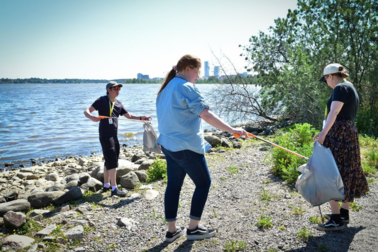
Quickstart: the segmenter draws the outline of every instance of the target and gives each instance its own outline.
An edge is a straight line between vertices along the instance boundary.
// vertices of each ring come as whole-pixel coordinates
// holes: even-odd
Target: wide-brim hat
[[[106,89],[110,89],[117,86],[122,87],[123,87],[123,85],[118,83],[115,81],[111,81],[106,85]]]
[[[331,74],[339,73],[343,71],[345,68],[341,64],[335,63],[333,63],[326,66],[323,71],[323,76],[318,80],[321,82],[326,82],[324,75],[325,76]]]

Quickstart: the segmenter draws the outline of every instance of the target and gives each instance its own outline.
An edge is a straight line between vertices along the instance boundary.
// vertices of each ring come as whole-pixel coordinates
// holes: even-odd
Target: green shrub
[[[314,233],[313,233],[309,231],[304,227],[297,233],[298,239],[302,239],[305,243],[306,242],[313,237]]]
[[[167,180],[167,166],[166,162],[157,157],[152,164],[150,168],[150,169],[147,170],[147,182],[151,182],[161,179]]]
[[[277,132],[277,135],[274,141],[279,145],[297,153],[305,156],[310,157],[312,153],[313,145],[313,137],[317,131],[309,124],[305,123],[303,124],[295,124],[293,128],[286,128],[281,130]],[[278,148],[273,148],[272,158],[273,164],[273,170],[274,174],[282,178],[290,185],[294,185],[297,179],[300,174],[297,170],[299,166],[307,162],[305,159],[296,156],[286,151],[282,150]]]
[[[246,243],[247,242],[241,241],[229,240],[231,241],[227,241],[225,245],[224,250],[228,252],[245,251],[247,250]]]

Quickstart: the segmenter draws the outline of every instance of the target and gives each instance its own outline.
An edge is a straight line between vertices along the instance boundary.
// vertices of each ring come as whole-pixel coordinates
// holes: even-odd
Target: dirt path
[[[110,198],[107,194],[95,204],[99,207],[88,217],[96,226],[95,231],[88,232],[80,245],[87,251],[223,251],[228,248],[236,250],[257,251],[377,251],[378,242],[376,237],[378,233],[377,178],[370,185],[371,192],[365,197],[356,200],[357,206],[362,207],[358,212],[350,211],[351,222],[346,230],[326,233],[315,229],[316,224],[310,223],[310,218],[319,216],[318,207],[313,207],[294,191],[290,190],[282,181],[272,175],[271,166],[266,159],[266,145],[256,142],[244,145],[242,149],[229,150],[206,155],[212,178],[212,184],[208,200],[201,223],[206,226],[217,229],[216,237],[201,241],[187,241],[185,237],[180,238],[171,244],[167,244],[163,242],[166,229],[163,204],[165,184],[162,180],[152,184],[153,189],[160,192],[159,196],[152,201],[148,201],[136,194],[125,199]],[[190,179],[186,178],[181,194],[177,225],[184,226],[188,225],[190,204],[194,186]],[[135,227],[129,230],[117,226],[117,218],[128,218],[135,221]],[[271,228],[259,228],[256,224],[263,215],[271,218]],[[322,208],[322,213],[329,213],[330,209],[326,203]],[[313,236],[307,242],[305,236]],[[135,192],[142,194],[142,189]],[[302,230],[303,236],[297,234]],[[269,226],[269,220],[265,224]]]

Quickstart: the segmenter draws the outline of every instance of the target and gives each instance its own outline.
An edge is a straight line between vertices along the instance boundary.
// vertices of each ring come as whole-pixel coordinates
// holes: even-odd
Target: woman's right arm
[[[211,112],[208,108],[204,108],[200,114],[200,116],[204,121],[213,126],[223,131],[226,131],[233,134],[240,134],[238,135],[242,136],[244,135],[247,139],[248,137],[248,135],[246,131],[240,128],[233,128],[229,125],[221,120],[218,116]]]

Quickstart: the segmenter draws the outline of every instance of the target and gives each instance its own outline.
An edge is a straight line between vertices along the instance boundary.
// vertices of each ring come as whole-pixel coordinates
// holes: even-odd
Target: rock
[[[204,137],[207,142],[213,147],[217,147],[217,146],[221,145],[221,139],[215,136],[211,135],[205,135],[205,137]]]
[[[135,162],[140,159],[146,157],[144,153],[137,153],[133,155],[131,159],[131,162]]]
[[[61,183],[57,183],[52,186],[47,188],[46,191],[47,192],[60,191],[64,191],[65,188],[64,185],[60,184]]]
[[[4,195],[2,196],[6,199],[5,200],[9,202],[9,201],[16,200],[18,197],[18,192],[14,190],[12,190],[8,192]]]
[[[86,159],[84,158],[79,158],[79,165],[82,166],[88,166],[86,165],[90,162]]]
[[[75,227],[70,229],[63,233],[69,239],[74,239],[79,240],[83,239],[84,235],[84,230],[83,226],[79,225]]]
[[[40,237],[44,237],[50,235],[52,231],[53,231],[57,228],[56,224],[53,224],[49,225],[45,228],[44,229],[37,232],[36,235],[36,236]]]
[[[133,172],[130,172],[122,177],[121,178],[120,183],[122,187],[127,188],[133,189],[137,185],[140,183],[138,176]]]
[[[155,160],[152,160],[148,159],[150,160],[145,160],[138,168],[138,170],[146,170],[150,169],[150,167],[154,161]]]
[[[285,199],[291,199],[291,195],[289,193],[285,193],[285,197],[284,195]]]
[[[230,148],[232,145],[232,143],[225,138],[221,138],[221,146],[228,148]]]
[[[121,218],[120,220],[119,218],[117,225],[121,227],[125,227],[129,230],[132,230],[136,228],[136,224],[139,223],[133,220],[134,219],[125,218]]]
[[[134,173],[139,177],[137,178],[141,181],[139,182],[145,182],[147,178],[147,174],[143,171],[136,171]]]
[[[73,180],[69,182],[64,186],[64,189],[68,189],[69,190],[78,186],[79,185],[79,181],[77,180]]]
[[[86,214],[89,212],[92,212],[93,210],[92,206],[88,203],[85,203],[81,205],[75,210],[78,211],[80,213],[85,215]]]
[[[47,177],[45,179],[49,181],[56,181],[60,178],[59,177],[58,173],[54,172],[55,173],[51,173],[45,176]]]
[[[148,200],[152,200],[156,198],[159,194],[159,192],[155,190],[148,190],[144,193],[144,197]]]
[[[244,128],[247,132],[252,133],[260,133],[264,130],[261,127],[261,126],[249,124],[250,125],[246,125]]]
[[[90,177],[86,184],[81,185],[81,189],[82,188],[85,190],[89,190],[95,192],[101,189],[103,185],[100,181],[94,178]]]
[[[70,175],[65,178],[67,184],[68,183],[71,181],[79,181],[79,174],[73,174],[71,175]]]
[[[31,238],[26,236],[16,235],[11,235],[9,236],[4,238],[3,241],[3,250],[14,249],[22,249],[31,246],[31,245],[35,240]]]
[[[43,238],[43,241],[46,242],[52,242],[56,239],[55,238],[54,236],[47,236]]]
[[[79,176],[79,180],[81,184],[83,184],[87,183],[87,182],[91,176],[87,173],[81,173]]]
[[[0,227],[3,227],[4,223],[4,220],[1,216],[0,218]]]
[[[78,173],[77,172],[77,170],[72,168],[70,169],[65,170],[65,175],[68,176],[74,174]]]
[[[92,171],[90,175],[91,175],[91,177],[95,178],[101,181],[103,181],[103,177],[102,175],[102,179],[99,179],[98,177],[98,173],[101,171],[103,171],[104,167],[103,163],[99,164],[98,165],[95,169],[92,170]]]
[[[32,245],[27,252],[33,252],[37,251],[38,245],[37,243],[36,243]]]
[[[8,211],[21,212],[26,212],[30,209],[31,205],[27,200],[23,199],[18,199],[20,200],[16,200],[9,202],[1,203],[0,206],[0,217],[4,216]]]
[[[17,175],[17,177],[21,178],[19,179],[24,179],[25,178],[26,179],[29,175],[33,175],[32,174],[31,172],[19,172]]]
[[[233,148],[235,148],[240,149],[241,147],[241,143],[237,141],[233,141],[232,144],[233,144]]]
[[[52,192],[38,192],[29,196],[28,199],[32,208],[42,208],[50,205],[55,200],[65,194],[65,192],[59,191],[54,191]]]
[[[81,199],[83,195],[81,188],[77,187],[73,187],[75,188],[72,188],[67,192],[62,195],[58,198],[54,200],[54,204],[59,205],[61,205],[70,201],[74,200]]]
[[[26,217],[24,213],[18,212],[9,211],[3,216],[4,220],[4,224],[11,228],[18,228],[22,226],[26,223]]]
[[[57,237],[56,239],[56,243],[63,244],[65,244],[65,241],[63,237]]]
[[[0,194],[0,203],[2,203],[6,202],[6,199],[2,196]]]

